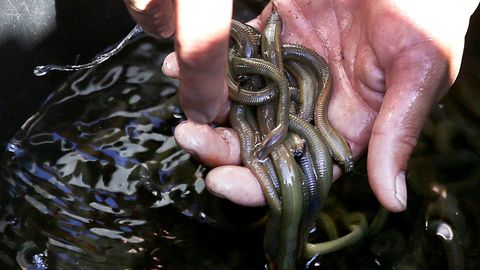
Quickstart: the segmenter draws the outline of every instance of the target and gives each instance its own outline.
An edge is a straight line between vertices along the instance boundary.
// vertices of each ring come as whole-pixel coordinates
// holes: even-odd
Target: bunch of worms
[[[346,173],[351,171],[353,167],[352,153],[344,138],[332,127],[327,118],[327,109],[330,97],[332,79],[327,62],[312,49],[296,44],[282,44],[280,37],[282,26],[281,18],[276,11],[272,11],[262,32],[250,26],[237,21],[232,21],[230,34],[232,43],[229,53],[229,61],[227,69],[227,81],[232,104],[229,116],[230,122],[241,140],[241,155],[244,165],[250,169],[259,181],[269,207],[268,218],[264,240],[264,249],[269,262],[269,269],[295,269],[298,261],[337,250],[358,240],[366,227],[365,217],[354,213],[347,218],[346,225],[352,231],[348,235],[328,242],[315,244],[308,242],[310,232],[315,227],[328,194],[332,180],[333,163],[336,162]]]

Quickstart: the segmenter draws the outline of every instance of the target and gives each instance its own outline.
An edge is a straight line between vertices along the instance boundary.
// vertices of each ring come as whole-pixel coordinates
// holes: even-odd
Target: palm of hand
[[[332,124],[347,140],[351,146],[354,156],[358,157],[368,150],[367,168],[371,187],[382,205],[391,211],[400,211],[406,207],[405,171],[407,162],[425,120],[431,108],[448,89],[458,72],[462,50],[464,32],[454,29],[466,29],[467,21],[459,21],[453,27],[440,16],[424,19],[416,12],[431,3],[427,0],[412,5],[411,1],[378,1],[338,0],[330,1],[278,0],[274,3],[283,20],[282,38],[284,43],[300,43],[315,50],[329,62],[333,78],[333,92],[329,107],[328,116]],[[177,129],[176,139],[184,146],[196,144],[191,149],[205,162],[214,166],[236,164],[234,156],[238,159],[238,139],[231,139],[231,134],[223,129],[215,131],[221,136],[207,129],[189,126]],[[252,175],[236,166],[222,166],[210,172],[207,178],[207,185],[213,192],[237,202],[248,204],[248,201],[256,201],[250,205],[261,203],[259,187],[249,184],[255,182]],[[252,24],[260,29],[271,9],[270,4]],[[450,9],[445,5],[436,10],[441,14],[466,12],[462,8]],[[227,141],[222,152],[201,145],[222,145],[222,140]],[[188,135],[204,132],[195,139]],[[225,184],[227,179],[235,184]],[[207,148],[204,153],[195,152]]]
[[[404,174],[407,160],[415,144],[426,117],[431,108],[446,91],[451,81],[449,74],[448,57],[439,45],[434,42],[429,34],[424,32],[407,19],[406,15],[388,4],[382,5],[375,1],[277,1],[276,7],[282,18],[284,27],[282,36],[285,43],[298,43],[314,49],[329,62],[333,78],[333,94],[330,102],[328,115],[333,126],[344,135],[350,145],[355,156],[360,156],[369,146],[368,168],[372,188],[382,203],[392,210],[400,210],[405,204],[405,185]],[[269,12],[268,6],[260,19],[264,21]]]
[[[408,124],[410,133],[402,134],[403,142],[413,146],[424,119],[410,119],[408,113],[411,109],[428,111],[437,99],[423,98],[422,90],[429,88],[434,84],[435,91],[444,81],[429,80],[431,76],[445,78],[448,71],[445,57],[438,47],[410,23],[391,11],[377,7],[370,7],[358,1],[290,1],[286,3],[279,3],[278,10],[284,20],[283,42],[300,43],[308,47],[313,48],[329,62],[333,78],[333,94],[329,109],[329,117],[333,125],[348,139],[356,156],[365,151],[373,130],[376,134],[391,133],[387,128],[394,128],[399,126],[382,127],[383,124],[393,124],[391,119],[378,118],[380,110],[398,115],[393,122],[398,125]],[[376,120],[380,122],[374,127]],[[444,86],[441,92],[446,91]]]

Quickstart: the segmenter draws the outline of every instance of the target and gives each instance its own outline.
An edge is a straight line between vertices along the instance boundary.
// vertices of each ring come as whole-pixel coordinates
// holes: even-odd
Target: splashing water
[[[80,70],[93,68],[95,66],[104,62],[121,51],[128,43],[129,41],[143,33],[143,29],[138,25],[136,25],[125,38],[120,41],[117,45],[112,48],[107,50],[107,52],[101,54],[96,57],[90,62],[85,64],[77,65],[44,65],[35,67],[34,72],[33,70],[34,75],[39,76],[43,76],[53,70],[66,71],[76,71]]]
[[[173,45],[169,43],[163,44],[143,36],[137,36],[119,55],[100,65],[95,61],[80,68],[94,67],[86,71],[78,72],[49,97],[40,111],[30,118],[12,140],[7,144],[1,160],[0,179],[0,269],[249,269],[262,267],[264,263],[261,247],[261,231],[247,233],[234,229],[239,225],[251,222],[251,217],[243,221],[242,211],[222,210],[229,206],[206,192],[204,178],[207,169],[196,162],[176,144],[173,135],[174,126],[184,119],[176,97],[178,82],[165,76],[159,71],[164,57]],[[256,209],[247,213],[255,219],[259,218],[265,211]],[[115,48],[124,47],[122,42]]]

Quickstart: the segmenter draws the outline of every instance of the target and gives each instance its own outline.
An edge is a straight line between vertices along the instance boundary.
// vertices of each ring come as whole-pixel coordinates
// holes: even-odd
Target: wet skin
[[[303,256],[303,248],[306,244],[309,231],[327,196],[332,176],[332,164],[330,154],[336,155],[335,148],[341,152],[351,152],[347,144],[342,150],[329,137],[337,136],[342,139],[322,115],[329,101],[331,79],[328,66],[322,57],[307,48],[297,45],[286,44],[282,46],[280,39],[282,24],[277,12],[273,10],[260,37],[261,58],[252,58],[256,43],[253,36],[249,34],[248,27],[241,27],[235,20],[232,24],[232,36],[233,42],[227,69],[230,92],[235,93],[241,89],[235,79],[242,75],[245,81],[259,75],[266,76],[270,81],[271,89],[277,88],[280,93],[277,101],[258,104],[257,110],[258,122],[252,117],[248,118],[246,105],[252,105],[249,101],[242,103],[240,99],[235,99],[230,111],[230,123],[239,136],[242,144],[242,159],[244,164],[252,169],[263,187],[268,203],[272,207],[273,189],[265,189],[266,184],[270,186],[280,186],[276,190],[281,198],[281,209],[272,208],[274,218],[269,220],[271,224],[278,224],[276,213],[281,213],[280,226],[267,226],[265,241],[266,250],[272,269],[291,269],[295,267],[295,259],[298,255]],[[288,114],[288,104],[291,103],[286,73],[284,71],[284,57],[289,60],[290,71],[300,87],[299,100],[309,95],[311,104],[307,115],[301,113],[296,117],[296,111],[291,111],[287,119],[280,121],[284,114]],[[254,131],[259,130],[267,140],[272,139],[272,144],[259,143],[259,149],[265,156],[252,155],[252,146],[255,140]],[[290,140],[286,141],[287,130],[282,136],[271,136],[272,132],[280,125],[288,124],[288,130],[296,134],[290,134]],[[269,156],[276,172],[267,171],[267,165],[261,169],[253,165],[262,160],[260,167],[270,161]],[[317,120],[317,129],[301,117],[311,120],[315,111]],[[298,166],[293,158],[292,153],[302,154]],[[305,100],[296,106],[300,108],[300,112],[305,111]],[[255,96],[255,91],[263,86],[259,84],[251,93]],[[314,99],[318,109],[314,108]],[[299,173],[299,165],[303,174]],[[302,147],[305,140],[306,148]],[[263,141],[260,136],[257,141]]]
[[[426,117],[432,107],[448,89],[458,73],[469,17],[478,4],[477,0],[458,5],[453,0],[439,4],[435,1],[385,1],[286,1],[274,1],[284,21],[283,43],[300,43],[315,50],[330,63],[333,81],[331,101],[328,110],[328,117],[332,125],[347,139],[355,158],[365,154],[368,146],[368,173],[371,186],[382,205],[393,211],[402,211],[406,206],[405,169],[407,161]],[[221,166],[212,170],[207,179],[210,190],[235,202],[246,205],[259,204],[265,199],[249,196],[261,193],[253,175],[244,174],[239,164],[239,151],[235,136],[221,137],[222,133],[207,126],[200,127],[195,123],[204,123],[214,119],[224,119],[228,108],[226,83],[212,80],[211,75],[224,78],[230,20],[202,15],[203,26],[196,20],[189,23],[185,18],[187,1],[178,1],[177,14],[183,14],[177,21],[179,58],[172,56],[165,62],[164,73],[174,76],[179,76],[183,84],[181,91],[191,99],[180,96],[188,117],[194,122],[187,122],[177,129],[177,140],[183,147],[203,160],[220,151],[230,153],[212,165]],[[226,1],[213,1],[202,1],[201,7],[191,6],[197,14],[203,5],[207,14],[230,14],[231,10]],[[198,31],[203,37],[185,35],[187,27],[194,32],[195,27],[211,29],[215,28],[214,34],[205,39],[204,31]],[[219,136],[224,143],[211,150],[197,148],[205,142],[217,140]],[[251,23],[260,30],[270,10],[268,5],[261,16]],[[197,68],[203,70],[208,65],[209,75],[204,71],[191,78],[185,75]],[[199,130],[208,130],[195,138],[181,136]],[[230,176],[239,175],[236,179],[224,179],[227,168]],[[211,106],[204,106],[206,101],[213,102]],[[199,83],[202,75],[206,84]],[[235,192],[240,186],[243,193]],[[220,59],[213,63],[207,59]],[[206,10],[213,5],[216,10]],[[148,14],[141,17],[146,21]],[[199,108],[196,104],[202,104],[203,109]],[[335,177],[340,176],[337,168]],[[445,21],[446,17],[456,19]]]

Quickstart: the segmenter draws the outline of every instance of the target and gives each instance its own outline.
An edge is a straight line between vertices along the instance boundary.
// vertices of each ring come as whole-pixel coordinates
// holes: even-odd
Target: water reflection
[[[235,229],[251,221],[237,222],[224,214],[222,208],[229,206],[205,192],[204,176],[206,168],[192,160],[189,155],[177,146],[172,136],[174,126],[183,120],[176,96],[177,82],[163,76],[159,70],[169,44],[159,44],[147,38],[140,38],[120,55],[107,63],[85,72],[77,73],[49,97],[42,109],[28,120],[6,147],[2,160],[0,202],[0,269],[244,269],[250,269],[251,265],[263,266],[263,256],[261,250],[261,230],[243,232]],[[254,209],[248,212],[254,220],[262,215],[264,209]],[[242,241],[246,248],[248,240],[254,255],[237,248]],[[226,234],[232,241],[225,244]]]

